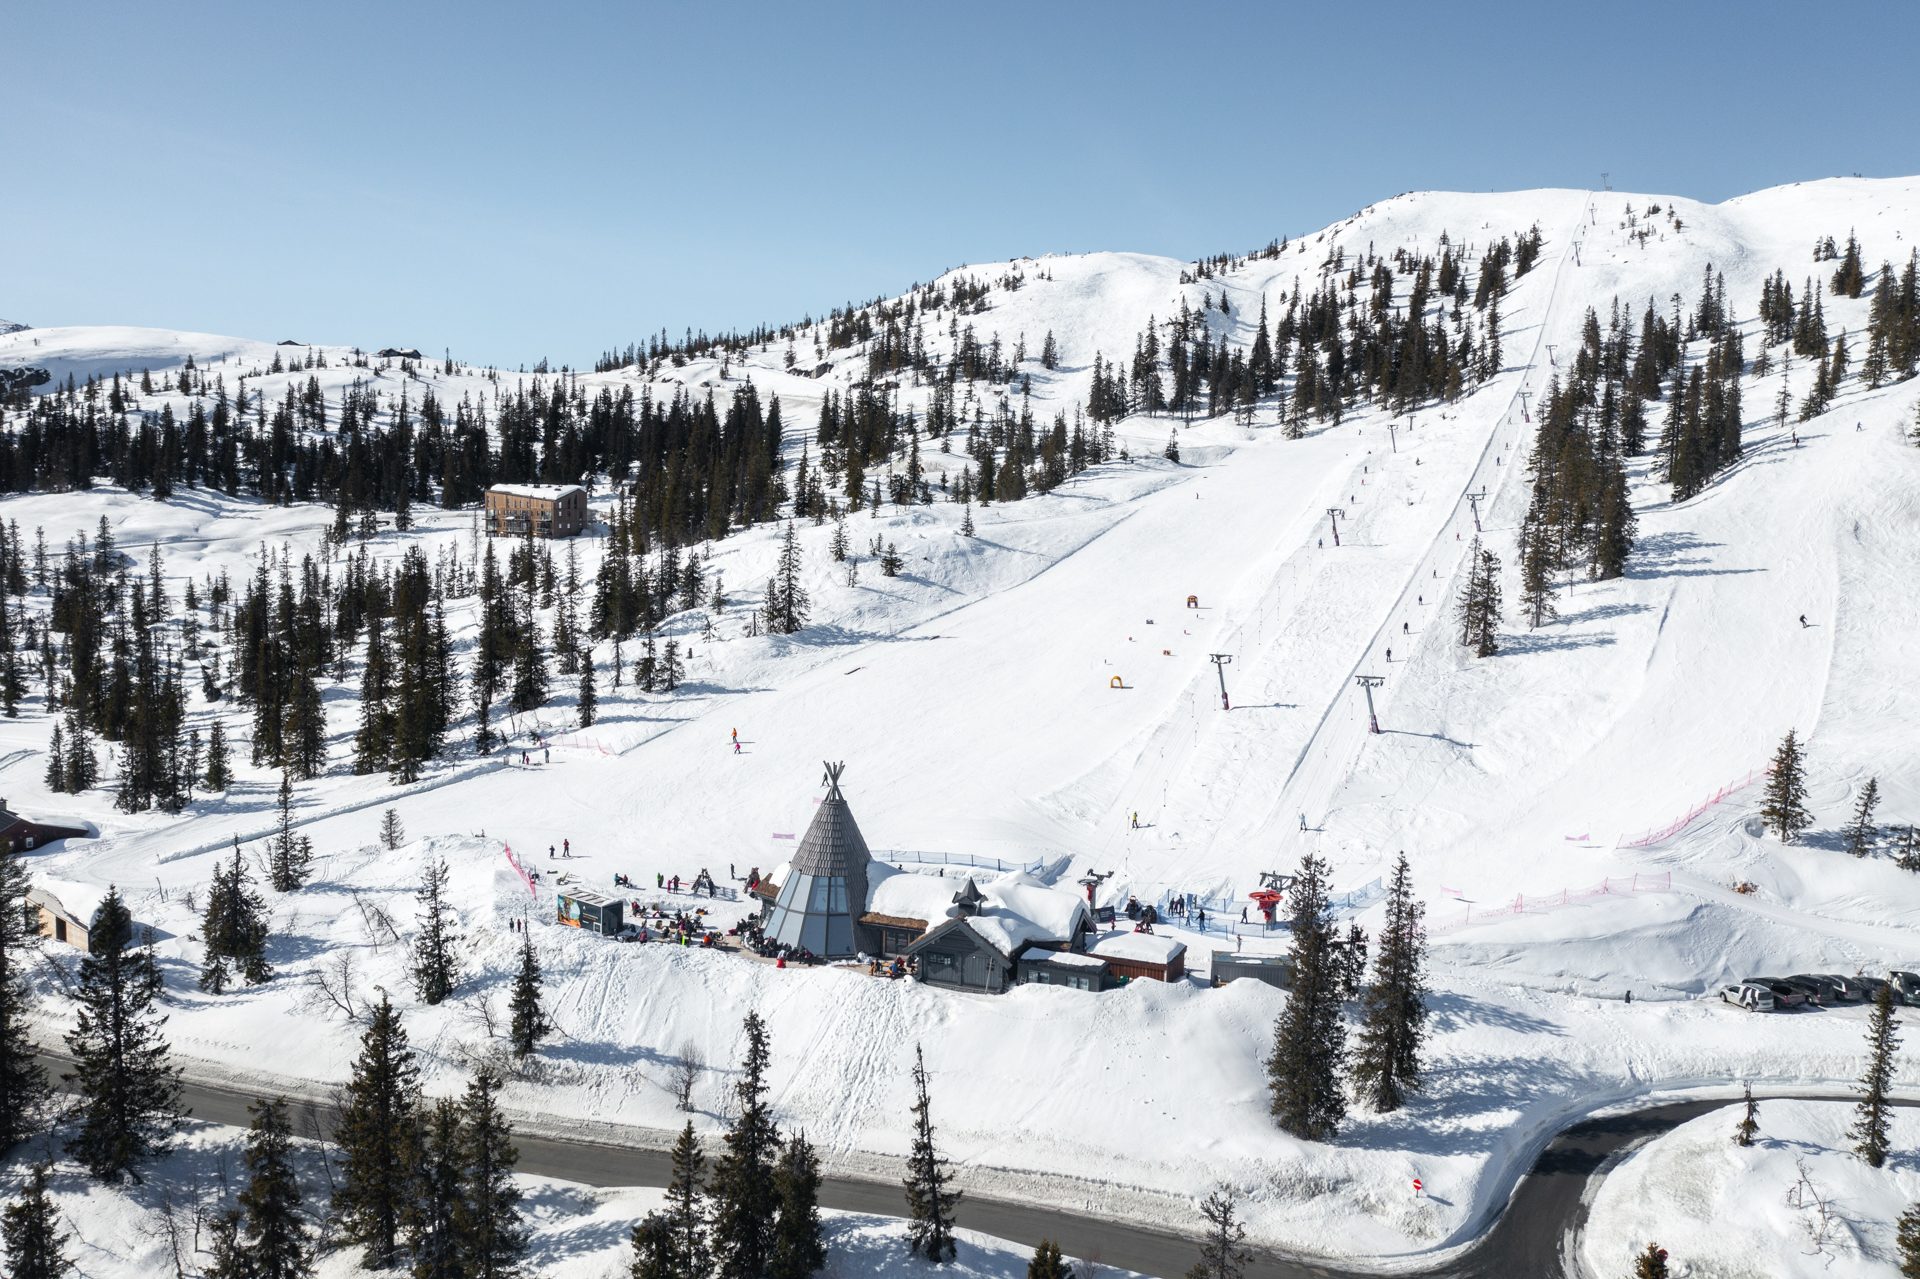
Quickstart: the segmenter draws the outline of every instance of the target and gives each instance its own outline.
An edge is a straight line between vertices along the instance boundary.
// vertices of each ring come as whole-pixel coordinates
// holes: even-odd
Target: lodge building
[[[485,494],[484,523],[488,536],[501,536],[555,538],[575,536],[584,529],[588,518],[587,491],[579,485],[533,485],[499,484],[491,487]]]

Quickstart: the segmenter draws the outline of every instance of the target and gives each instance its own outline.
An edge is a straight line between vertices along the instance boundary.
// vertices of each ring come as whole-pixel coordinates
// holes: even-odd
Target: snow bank
[[[1675,1278],[1762,1274],[1779,1279],[1822,1279],[1842,1273],[1855,1279],[1896,1279],[1900,1272],[1894,1241],[1896,1218],[1920,1198],[1920,1163],[1909,1153],[1920,1146],[1920,1114],[1906,1108],[1893,1111],[1892,1143],[1895,1153],[1881,1170],[1871,1169],[1853,1153],[1847,1132],[1855,1110],[1846,1102],[1767,1101],[1760,1103],[1760,1135],[1750,1147],[1735,1146],[1732,1133],[1742,1111],[1738,1105],[1699,1117],[1641,1147],[1613,1169],[1601,1184],[1580,1239],[1581,1255],[1593,1275],[1631,1274],[1632,1256],[1652,1240],[1668,1251],[1670,1269]],[[1824,1231],[1820,1203],[1827,1204]]]

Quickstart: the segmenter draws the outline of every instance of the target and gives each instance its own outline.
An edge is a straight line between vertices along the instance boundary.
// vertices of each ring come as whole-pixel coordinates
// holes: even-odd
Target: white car
[[[1774,1011],[1776,1004],[1773,991],[1765,986],[1750,982],[1742,982],[1723,986],[1719,995],[1723,1002],[1735,1003],[1751,1011]]]

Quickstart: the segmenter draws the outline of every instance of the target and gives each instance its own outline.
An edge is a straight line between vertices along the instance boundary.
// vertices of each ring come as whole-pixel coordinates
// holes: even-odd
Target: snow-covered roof
[[[1124,931],[1107,935],[1091,948],[1089,953],[1107,958],[1142,963],[1166,964],[1185,953],[1186,945],[1173,938],[1149,933]]]
[[[518,497],[549,500],[555,500],[572,493],[583,493],[586,491],[578,484],[555,485],[539,484],[531,485],[509,484],[496,484],[490,487],[489,492]]]
[[[1010,955],[1027,941],[1071,941],[1088,912],[1081,894],[1049,887],[1029,874],[1015,871],[975,884],[986,901],[965,923],[1002,953]],[[898,870],[876,861],[870,866],[867,909],[870,914],[927,921],[930,932],[958,915],[953,899],[966,883],[967,875],[941,877]]]
[[[1069,967],[1102,968],[1106,966],[1106,961],[1096,956],[1068,951],[1055,951],[1036,950],[1027,952],[1023,959],[1030,962],[1044,962],[1054,965]]]
[[[78,923],[89,928],[107,893],[107,888],[100,885],[52,878],[40,877],[31,885],[28,898]]]

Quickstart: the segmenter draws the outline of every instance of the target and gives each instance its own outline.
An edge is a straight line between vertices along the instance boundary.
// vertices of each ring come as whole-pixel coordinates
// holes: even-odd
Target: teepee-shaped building
[[[857,922],[867,909],[869,851],[839,787],[845,763],[827,763],[824,781],[829,790],[807,830],[769,913],[764,935],[777,942],[799,947],[826,958],[843,958],[874,950],[866,935],[868,930]]]

